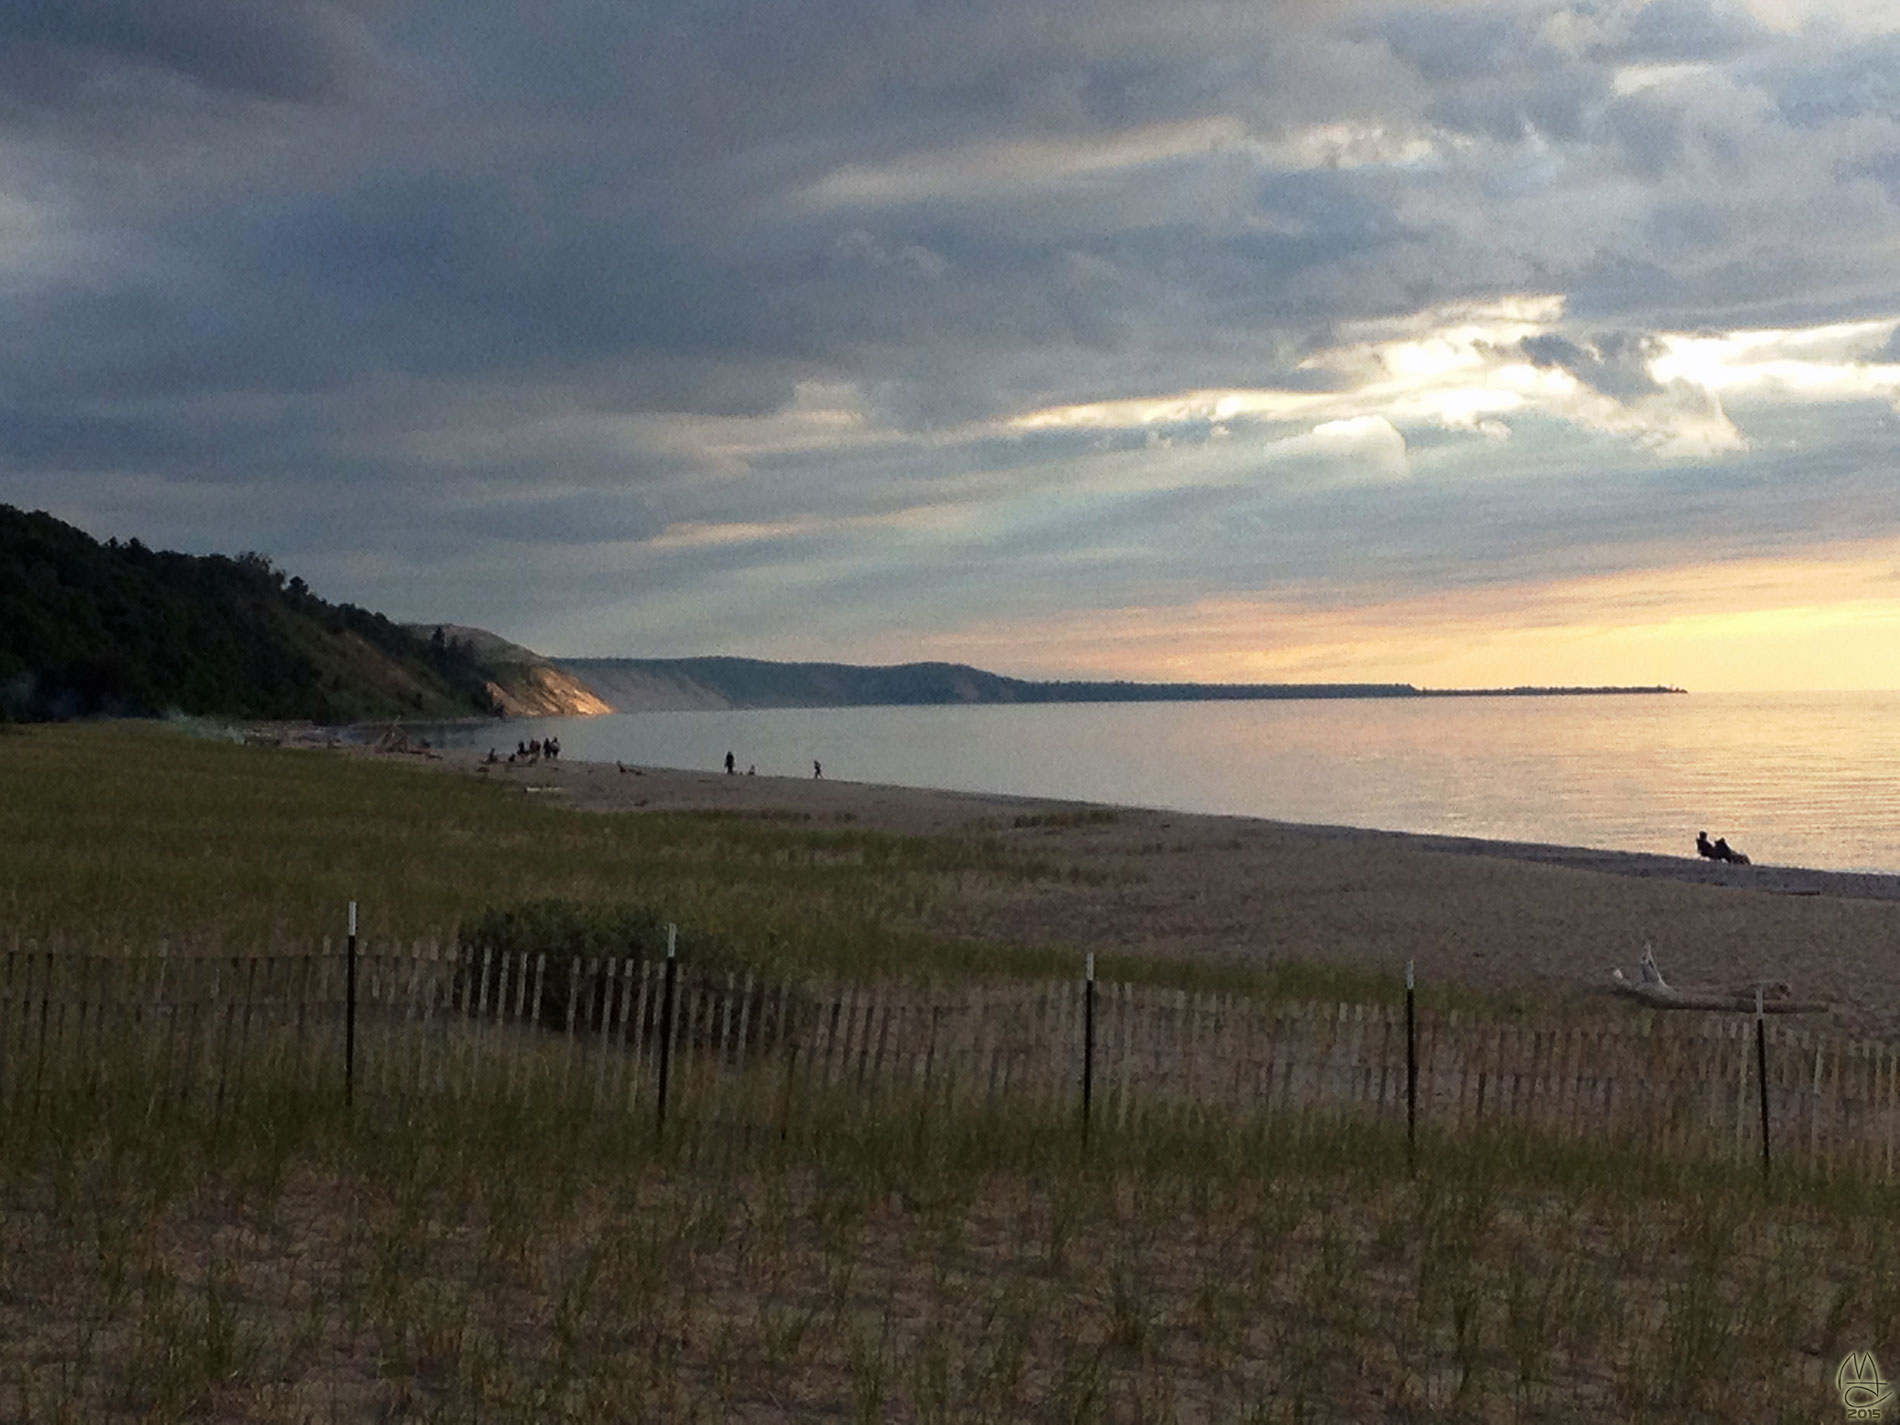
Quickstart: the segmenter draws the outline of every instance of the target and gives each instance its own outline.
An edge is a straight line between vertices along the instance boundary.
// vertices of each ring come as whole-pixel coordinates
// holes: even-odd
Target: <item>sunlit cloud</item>
[[[1147,166],[1185,159],[1215,157],[1242,160],[1264,172],[1339,171],[1375,166],[1415,170],[1471,145],[1471,139],[1426,126],[1338,121],[1299,126],[1281,133],[1259,133],[1237,118],[1222,116],[1062,138],[988,140],[908,154],[901,161],[850,164],[827,173],[802,193],[802,206],[815,209],[880,206],[1036,193],[1060,185],[1120,180]]]
[[[1705,80],[1715,72],[1715,65],[1702,61],[1666,63],[1639,63],[1619,66],[1611,77],[1611,92],[1619,97]]]
[[[647,544],[649,548],[656,551],[700,549],[797,537],[814,532],[822,526],[814,517],[770,523],[724,523],[686,522],[670,525]]]
[[[951,506],[929,505],[873,516],[824,518],[808,515],[775,522],[690,521],[671,524],[641,547],[648,552],[686,551],[820,537],[870,533],[878,535],[943,534],[968,525],[968,512]]]
[[[1111,135],[988,141],[906,155],[902,160],[886,164],[851,163],[828,174],[805,191],[804,200],[811,207],[851,206],[862,207],[930,200],[937,201],[1039,189],[1051,184],[1083,181],[1179,157],[1242,145],[1245,129],[1225,118],[1139,128]]]
[[[1381,415],[1347,417],[1319,423],[1307,433],[1268,443],[1259,454],[1268,468],[1287,465],[1315,484],[1382,483],[1407,479],[1411,473],[1406,442],[1402,433]]]
[[[1598,347],[1561,337],[1565,306],[1559,297],[1542,294],[1476,309],[1436,309],[1348,334],[1363,337],[1314,354],[1303,365],[1338,374],[1340,388],[1321,392],[1270,389],[1192,392],[1044,409],[1014,418],[1014,429],[1108,428],[1242,416],[1278,421],[1310,421],[1312,433],[1376,419],[1396,428],[1422,424],[1505,437],[1513,413],[1538,413],[1593,430],[1622,435],[1663,459],[1708,458],[1747,448],[1745,438],[1723,409],[1717,387],[1763,386],[1804,374],[1811,390],[1822,389],[1824,373],[1834,373],[1826,389],[1837,399],[1872,389],[1887,392],[1886,368],[1845,364],[1829,367],[1788,355],[1768,363],[1763,344],[1745,333],[1715,338],[1658,333],[1637,356],[1617,357],[1627,374],[1620,388],[1594,374],[1608,365]],[[1891,332],[1891,325],[1861,324],[1850,332],[1772,333],[1788,350],[1826,350]],[[1537,355],[1552,341],[1578,354],[1569,361]]]
[[[1681,380],[1722,395],[1806,402],[1840,401],[1874,397],[1892,400],[1900,388],[1900,365],[1886,354],[1900,319],[1885,317],[1875,320],[1830,324],[1803,329],[1746,330],[1716,334],[1664,334],[1659,338],[1663,349],[1651,365],[1658,381]]]

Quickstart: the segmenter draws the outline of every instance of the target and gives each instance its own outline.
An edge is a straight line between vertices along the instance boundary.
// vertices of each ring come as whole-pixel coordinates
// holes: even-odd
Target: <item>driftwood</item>
[[[1678,988],[1664,984],[1633,982],[1616,969],[1612,976],[1612,987],[1652,1008],[1736,1011],[1753,1011],[1756,1007],[1754,989]],[[1784,1014],[1826,1012],[1831,1006],[1825,1002],[1797,1000],[1765,993],[1762,1002],[1763,1012]]]
[[[1755,1010],[1759,991],[1761,1010],[1774,1013],[1801,1013],[1824,1012],[1832,1006],[1822,1002],[1794,1000],[1790,986],[1784,982],[1743,985],[1728,988],[1710,987],[1678,988],[1667,983],[1654,959],[1652,948],[1646,944],[1639,966],[1639,979],[1631,982],[1619,967],[1611,972],[1613,988],[1653,1008],[1665,1008],[1731,1011],[1750,1011]]]

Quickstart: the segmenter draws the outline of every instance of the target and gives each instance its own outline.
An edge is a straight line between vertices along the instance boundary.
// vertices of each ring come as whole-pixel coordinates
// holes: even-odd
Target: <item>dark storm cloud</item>
[[[209,91],[267,100],[310,102],[341,98],[361,75],[370,46],[358,5],[324,0],[142,0],[17,0],[0,11],[0,78],[8,107],[57,107],[108,102],[119,75],[150,80],[176,79]]]
[[[1383,22],[1382,33],[1396,55],[1423,79],[1434,97],[1428,108],[1430,116],[1447,127],[1510,143],[1534,132],[1564,140],[1582,136],[1590,108],[1606,94],[1607,76],[1595,65],[1580,65],[1541,40],[1536,17],[1517,10],[1471,9],[1400,11]]]
[[[789,194],[846,161],[881,160],[906,148],[1022,131],[1067,135],[1220,111],[1239,76],[1218,61],[1273,48],[1243,28],[1232,45],[1109,10],[1106,27],[1156,51],[1091,50],[1002,4],[963,11],[955,22],[893,19],[881,6],[791,5],[734,25],[713,6],[487,5],[399,12],[379,39],[386,62],[413,65],[464,132],[432,140],[425,166],[395,162],[377,144],[362,169],[313,188],[269,182],[126,233],[140,260],[41,298],[33,325],[52,336],[27,379],[86,381],[117,391],[233,384],[295,390],[394,372],[552,379],[596,361],[698,362],[693,382],[659,382],[648,403],[723,410],[763,408],[784,398],[782,368],[749,383],[743,369],[759,363],[876,372],[897,409],[943,419],[1145,385],[1151,364],[1175,365],[1182,353],[1155,351],[1188,302],[1200,345],[1286,321],[1320,322],[1434,297],[1418,274],[1446,270],[1430,257],[1383,263],[1393,244],[1433,245],[1395,220],[1383,195],[1348,174],[1303,173],[1245,181],[1231,217],[1210,223],[1198,200],[1199,161],[1174,162],[1189,188],[1159,213],[1132,203],[1125,184],[1007,200],[955,198],[851,216],[787,212]],[[43,31],[104,64],[173,60],[257,93],[298,54],[320,78],[324,37],[357,17],[314,5],[285,11],[252,71],[218,48],[187,43],[218,11],[189,9],[162,34],[104,7]],[[1033,379],[1049,350],[1121,354],[1087,384]],[[938,271],[851,260],[854,233],[879,252],[922,254]],[[1270,364],[1277,349],[1240,343],[1210,363]],[[410,118],[400,107],[368,114],[371,125]]]

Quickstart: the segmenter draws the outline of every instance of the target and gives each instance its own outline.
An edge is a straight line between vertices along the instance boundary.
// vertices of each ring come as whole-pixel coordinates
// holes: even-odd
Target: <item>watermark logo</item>
[[[1848,1421],[1880,1421],[1884,1419],[1887,1405],[1894,1401],[1895,1391],[1884,1376],[1876,1359],[1870,1351],[1855,1351],[1845,1356],[1837,1369],[1835,1383]]]

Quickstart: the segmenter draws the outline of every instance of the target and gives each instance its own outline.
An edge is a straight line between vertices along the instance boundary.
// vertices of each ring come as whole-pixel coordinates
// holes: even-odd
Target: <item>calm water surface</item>
[[[1683,854],[1703,827],[1764,863],[1900,873],[1900,693],[1855,693],[807,709],[635,714],[533,721],[450,731],[450,741],[474,747],[555,733],[569,758],[717,769],[727,750],[762,774],[809,776],[815,758],[830,778],[1265,817],[1278,820]]]

